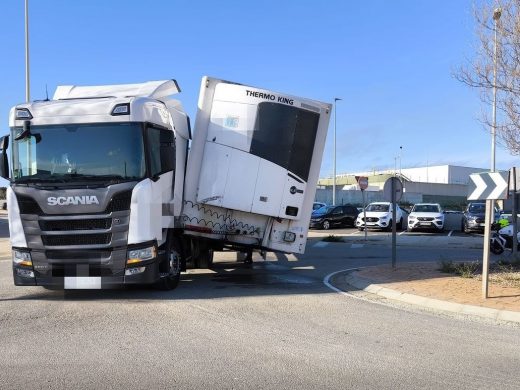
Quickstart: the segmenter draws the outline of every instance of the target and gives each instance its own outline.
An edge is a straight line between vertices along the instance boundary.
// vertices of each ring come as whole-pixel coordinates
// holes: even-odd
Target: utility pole
[[[25,0],[25,67],[26,89],[26,102],[30,102],[30,85],[29,52],[29,11],[28,0]]]

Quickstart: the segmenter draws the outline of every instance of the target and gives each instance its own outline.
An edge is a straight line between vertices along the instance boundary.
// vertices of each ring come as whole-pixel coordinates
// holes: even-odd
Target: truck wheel
[[[182,248],[178,238],[171,236],[167,241],[165,250],[166,254],[166,259],[165,259],[168,272],[164,275],[161,275],[161,277],[157,283],[157,287],[162,290],[173,290],[179,285],[182,263]]]
[[[211,267],[213,263],[213,251],[210,247],[206,240],[193,240],[192,243],[193,244],[192,251],[193,260],[194,268],[206,269]]]
[[[322,222],[322,227],[325,231],[326,230],[330,229],[330,222],[327,220],[326,220]]]

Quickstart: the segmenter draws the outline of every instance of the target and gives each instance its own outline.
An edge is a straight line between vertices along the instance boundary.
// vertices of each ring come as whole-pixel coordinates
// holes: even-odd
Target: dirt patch
[[[513,285],[505,285],[490,278],[489,293],[490,299],[482,299],[482,281],[478,278],[465,278],[439,272],[439,265],[435,263],[422,263],[401,265],[394,271],[389,265],[366,268],[356,272],[355,275],[369,280],[376,284],[402,292],[437,299],[472,305],[487,307],[502,310],[520,311],[520,287]]]

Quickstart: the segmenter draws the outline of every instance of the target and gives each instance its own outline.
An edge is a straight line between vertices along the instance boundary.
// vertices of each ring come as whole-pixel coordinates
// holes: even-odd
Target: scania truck
[[[9,181],[7,200],[14,283],[20,286],[45,286],[49,288],[80,289],[109,288],[129,284],[154,284],[166,289],[175,289],[188,262],[198,267],[211,267],[213,251],[227,249],[250,253],[254,250],[303,254],[331,110],[328,104],[204,76],[201,85],[193,137],[189,119],[180,102],[171,97],[181,91],[175,80],[155,81],[136,84],[93,86],[58,86],[52,99],[19,104],[10,110],[10,134],[0,139],[0,174]]]

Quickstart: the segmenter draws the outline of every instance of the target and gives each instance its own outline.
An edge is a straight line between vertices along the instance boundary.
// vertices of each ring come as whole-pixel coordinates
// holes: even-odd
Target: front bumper
[[[474,231],[483,232],[485,227],[485,223],[480,221],[481,220],[466,220],[466,226],[468,230]]]
[[[356,221],[356,227],[359,228],[367,228],[384,229],[388,227],[389,225],[389,220],[382,220],[378,218],[373,218],[378,220],[376,221],[372,221],[368,220],[366,223],[362,220],[358,219]]]
[[[423,221],[415,220],[413,221],[408,221],[408,226],[410,229],[419,230],[423,229],[426,230],[436,230],[440,231],[443,230],[444,226],[444,221],[440,220],[428,221]]]
[[[159,256],[135,266],[126,267],[127,252],[126,248],[117,251],[113,251],[108,259],[102,259],[94,257],[88,258],[66,258],[58,259],[45,258],[45,252],[31,251],[33,267],[21,266],[13,263],[13,277],[15,286],[42,286],[54,289],[108,289],[137,284],[142,285],[156,283],[160,278],[159,264],[161,260]]]
[[[322,227],[323,219],[319,219],[321,220],[311,220],[309,224],[309,227],[312,228],[320,228]]]

